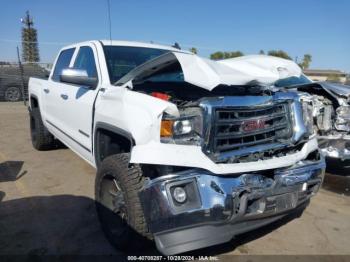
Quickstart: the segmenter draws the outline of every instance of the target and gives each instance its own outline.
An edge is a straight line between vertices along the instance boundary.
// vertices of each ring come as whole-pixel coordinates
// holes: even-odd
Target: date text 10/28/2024
[[[195,260],[204,261],[217,261],[220,259],[216,256],[178,256],[175,255],[171,256],[129,256],[127,257],[128,261],[161,261],[165,260],[170,261],[191,261]]]

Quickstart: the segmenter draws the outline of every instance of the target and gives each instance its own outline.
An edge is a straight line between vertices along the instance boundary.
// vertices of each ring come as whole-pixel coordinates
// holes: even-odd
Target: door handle
[[[62,94],[60,95],[62,99],[67,100],[68,99],[68,95],[64,94]]]
[[[51,91],[50,90],[46,88],[44,89],[43,89],[46,94],[47,94]]]

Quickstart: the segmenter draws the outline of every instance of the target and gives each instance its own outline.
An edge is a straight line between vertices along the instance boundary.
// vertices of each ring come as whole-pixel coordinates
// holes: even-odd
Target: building
[[[325,81],[338,82],[344,84],[347,82],[349,75],[346,73],[342,71],[338,70],[332,70],[312,69],[305,69],[304,72],[304,74],[314,81]]]

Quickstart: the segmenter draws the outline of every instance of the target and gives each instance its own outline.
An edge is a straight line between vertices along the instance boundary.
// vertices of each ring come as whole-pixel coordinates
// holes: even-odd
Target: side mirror
[[[60,77],[60,81],[73,84],[82,85],[90,88],[94,88],[98,85],[97,84],[98,81],[96,77],[89,77],[86,70],[67,68],[68,69],[63,69],[61,74]]]

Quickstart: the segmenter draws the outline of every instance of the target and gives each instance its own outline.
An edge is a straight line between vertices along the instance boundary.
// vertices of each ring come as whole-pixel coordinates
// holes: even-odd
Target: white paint
[[[138,145],[133,148],[130,163],[139,163],[150,164],[167,165],[182,166],[200,168],[208,170],[213,173],[218,174],[231,174],[243,172],[249,172],[272,169],[291,166],[304,159],[311,152],[318,148],[317,139],[313,138],[303,146],[302,150],[296,153],[285,156],[272,158],[267,160],[262,160],[244,163],[226,164],[217,164],[210,160],[207,155],[204,154],[199,146],[183,145],[175,145],[151,142],[145,145]]]

